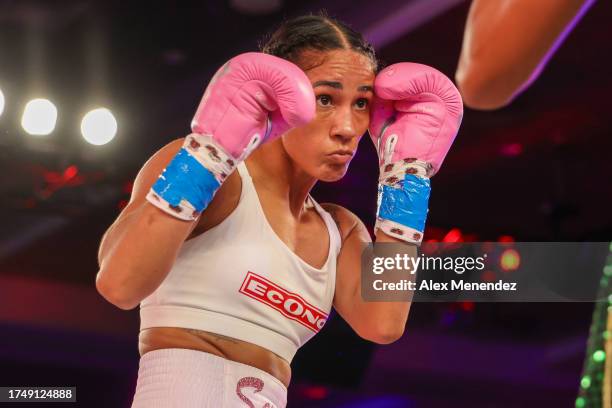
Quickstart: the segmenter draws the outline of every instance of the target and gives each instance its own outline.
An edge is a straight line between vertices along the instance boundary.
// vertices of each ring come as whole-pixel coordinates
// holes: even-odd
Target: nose
[[[351,108],[347,107],[348,108],[338,109],[334,118],[334,122],[330,130],[331,138],[338,139],[344,144],[348,143],[357,138],[359,135],[356,128],[355,118]]]

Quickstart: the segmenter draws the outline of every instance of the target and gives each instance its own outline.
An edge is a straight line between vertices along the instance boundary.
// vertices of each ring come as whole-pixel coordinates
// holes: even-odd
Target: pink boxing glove
[[[414,158],[432,165],[428,176],[432,176],[438,171],[456,136],[463,116],[463,104],[459,92],[450,79],[434,68],[421,64],[405,62],[391,65],[380,72],[375,81],[375,99],[372,109],[370,127],[370,136],[378,150],[380,163],[394,163],[406,158]]]
[[[399,63],[390,66],[381,71],[375,79],[374,92],[376,96],[371,110],[370,135],[378,151],[380,168],[379,191],[376,228],[393,237],[417,244],[422,241],[430,189],[429,178],[438,171],[455,138],[462,120],[463,106],[460,94],[450,79],[432,67],[415,63]]]
[[[259,144],[275,139],[291,128],[306,124],[314,118],[316,106],[314,92],[311,84],[305,73],[296,65],[288,61],[268,54],[249,52],[237,56],[231,59],[218,70],[208,85],[191,124],[191,128],[194,133],[187,139],[195,139],[197,143],[187,143],[195,153],[201,145],[205,147],[205,154],[198,157],[206,167],[214,173],[217,179],[221,182],[232,172],[236,164],[246,158]]]
[[[291,128],[306,124],[314,118],[316,109],[314,92],[309,79],[301,69],[289,61],[267,54],[251,52],[234,57],[220,68],[210,82],[200,103],[191,125],[193,133],[187,136],[181,149],[158,178],[147,195],[147,200],[167,213],[183,220],[194,220],[206,208],[225,179],[232,173],[239,162],[243,160],[260,144],[278,137]]]

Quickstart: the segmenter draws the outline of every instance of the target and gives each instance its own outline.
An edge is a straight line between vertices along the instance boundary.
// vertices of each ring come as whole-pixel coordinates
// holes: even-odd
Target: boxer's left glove
[[[430,192],[430,179],[439,169],[457,134],[463,115],[463,106],[461,96],[451,80],[435,69],[425,65],[413,63],[398,63],[385,68],[376,76],[374,89],[375,97],[372,107],[369,133],[378,151],[380,169],[377,213],[375,230],[379,229],[388,235],[417,245],[421,243],[425,226]]]
[[[221,67],[210,81],[191,124],[192,134],[187,136],[181,149],[162,173],[147,195],[147,200],[167,213],[184,220],[195,220],[208,205],[223,182],[233,171],[239,162],[243,160],[261,143],[275,139],[291,128],[306,124],[314,118],[316,106],[315,97],[310,81],[301,69],[289,61],[267,54],[251,52],[236,56]]]

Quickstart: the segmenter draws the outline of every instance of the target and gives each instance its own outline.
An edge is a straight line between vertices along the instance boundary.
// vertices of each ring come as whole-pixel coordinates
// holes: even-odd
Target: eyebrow
[[[323,81],[318,81],[313,84],[313,88],[315,88],[319,86],[326,86],[331,87],[337,89],[343,89],[343,84],[337,81],[333,81],[321,80]],[[356,89],[360,92],[373,92],[373,87],[369,85],[362,85]]]

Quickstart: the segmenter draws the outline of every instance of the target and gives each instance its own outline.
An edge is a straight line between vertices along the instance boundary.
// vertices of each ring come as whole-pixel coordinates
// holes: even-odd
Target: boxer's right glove
[[[206,208],[223,182],[233,171],[239,162],[244,160],[260,143],[275,139],[291,128],[306,124],[314,118],[316,106],[314,93],[310,81],[301,69],[289,61],[267,54],[251,52],[239,55],[231,59],[218,70],[207,87],[191,125],[192,133],[186,137],[183,146],[159,177],[146,197],[149,202],[166,212],[180,219],[193,221]]]

